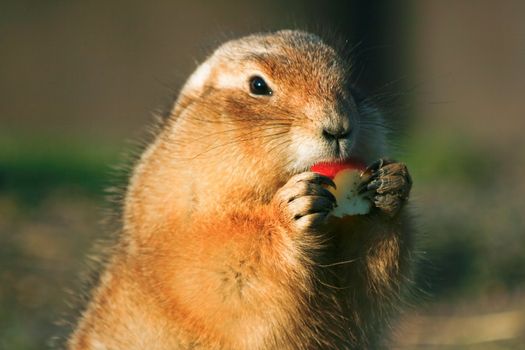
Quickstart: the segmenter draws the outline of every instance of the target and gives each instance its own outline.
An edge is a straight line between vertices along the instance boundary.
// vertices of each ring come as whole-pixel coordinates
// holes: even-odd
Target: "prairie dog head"
[[[257,197],[266,199],[292,175],[308,170],[313,164],[323,161],[343,160],[352,157],[358,158],[368,163],[384,155],[385,134],[380,115],[371,104],[353,95],[350,64],[339,53],[316,36],[305,32],[286,30],[268,34],[258,34],[227,42],[218,48],[190,77],[182,89],[164,128],[154,144],[144,155],[135,175],[140,174],[145,162],[152,164],[146,172],[155,173],[154,181],[170,178],[179,183],[176,197],[182,196],[182,188],[188,188],[184,197],[192,197],[224,193],[224,189],[255,193]]]
[[[288,30],[269,34],[258,34],[227,42],[217,49],[211,57],[199,66],[184,86],[173,115],[183,124],[185,118],[196,117],[191,113],[184,113],[187,107],[194,111],[200,107],[199,116],[201,127],[214,129],[211,125],[219,123],[227,124],[231,132],[211,136],[214,144],[220,147],[221,141],[230,142],[237,137],[241,141],[232,147],[224,146],[226,152],[238,152],[245,148],[251,153],[255,149],[260,155],[271,150],[269,156],[281,159],[282,168],[274,170],[292,173],[304,171],[318,161],[344,160],[349,157],[358,157],[368,162],[384,154],[384,133],[378,113],[369,105],[365,105],[352,94],[351,67],[337,51],[327,45],[317,36],[305,32]]]

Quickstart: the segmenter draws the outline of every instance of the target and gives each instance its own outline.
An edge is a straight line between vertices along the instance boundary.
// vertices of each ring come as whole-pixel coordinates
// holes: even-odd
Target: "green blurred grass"
[[[64,336],[70,326],[56,324],[72,318],[75,308],[70,309],[68,305],[77,303],[77,299],[70,296],[68,290],[73,290],[73,294],[77,294],[81,288],[82,275],[88,270],[85,258],[96,240],[108,236],[104,226],[99,223],[105,214],[103,209],[108,206],[105,202],[105,188],[116,184],[116,171],[111,167],[121,159],[118,146],[62,137],[35,137],[31,135],[4,135],[0,139],[0,349],[43,349],[53,336]]]
[[[437,131],[409,140],[406,147],[410,151],[405,158],[414,178],[414,191],[412,197],[423,235],[419,246],[424,253],[417,281],[418,285],[439,299],[448,298],[455,299],[466,298],[499,290],[510,292],[520,291],[525,281],[525,258],[525,221],[523,215],[524,193],[519,193],[521,189],[510,186],[515,176],[513,158],[463,135]]]
[[[491,183],[498,174],[492,170],[501,167],[501,161],[489,146],[485,146],[468,139],[465,135],[455,134],[448,131],[419,135],[407,140],[405,148],[410,151],[403,156],[403,160],[411,165],[411,173],[419,182],[415,185],[430,186],[436,183],[458,184],[462,186],[473,187],[485,186]]]
[[[70,187],[78,188],[88,195],[98,196],[111,184],[116,173],[112,166],[119,163],[119,154],[118,147],[102,143],[98,144],[73,139],[61,138],[10,137],[3,135],[0,139],[0,189],[2,193],[17,196],[26,204],[34,204],[49,191],[59,188]]]

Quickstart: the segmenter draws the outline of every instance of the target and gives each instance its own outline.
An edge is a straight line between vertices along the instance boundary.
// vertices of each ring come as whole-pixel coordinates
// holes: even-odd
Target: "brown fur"
[[[255,35],[227,43],[219,48],[188,81],[162,130],[140,159],[129,184],[124,206],[124,225],[120,243],[69,343],[69,349],[357,349],[379,347],[391,312],[399,305],[399,294],[409,267],[410,231],[405,208],[388,213],[378,206],[370,214],[338,221],[326,219],[316,225],[319,214],[305,213],[306,226],[300,227],[297,218],[288,214],[287,203],[279,195],[290,178],[308,170],[314,162],[359,157],[369,163],[387,154],[382,118],[373,107],[363,101],[357,104],[349,91],[349,68],[337,52],[313,35],[295,31],[282,31],[273,34]],[[350,125],[354,131],[337,152],[319,137],[322,127],[342,123]],[[254,74],[263,76],[275,93],[270,96],[250,96],[248,80]]]

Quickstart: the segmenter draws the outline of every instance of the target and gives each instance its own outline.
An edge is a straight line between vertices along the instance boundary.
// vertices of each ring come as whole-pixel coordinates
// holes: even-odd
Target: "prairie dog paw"
[[[329,186],[336,187],[331,179],[325,176],[312,172],[305,172],[294,176],[281,188],[277,192],[273,200],[278,207],[285,220],[296,230],[302,232],[310,230],[317,230],[324,224],[326,218],[336,205],[336,200],[333,194],[324,187]]]
[[[410,191],[412,185],[412,181],[407,168],[405,164],[388,160],[380,159],[368,167],[367,171],[371,172],[371,175],[367,182],[362,185],[361,190],[373,203],[377,208],[390,216],[396,215],[404,203],[408,199]]]

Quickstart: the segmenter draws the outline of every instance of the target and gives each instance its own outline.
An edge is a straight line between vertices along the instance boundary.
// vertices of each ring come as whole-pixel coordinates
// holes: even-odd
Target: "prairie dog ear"
[[[209,78],[211,74],[211,63],[207,60],[199,66],[187,81],[182,90],[194,91],[198,91],[202,90],[206,82]]]
[[[243,67],[241,63],[237,63],[242,67],[238,71],[234,72],[225,64],[221,64],[219,60],[211,58],[201,64],[189,78],[183,88],[183,91],[195,93],[202,91],[205,85],[211,83],[213,79],[213,85],[218,88],[236,88],[241,87],[245,79],[242,73]],[[219,66],[221,69],[213,69],[214,66]]]
[[[183,110],[194,100],[200,96],[200,94],[203,90],[206,83],[209,79],[211,75],[212,71],[210,62],[207,60],[200,65],[187,80],[183,86],[175,102],[172,106],[172,111],[171,109],[170,115],[173,119],[177,119]]]

